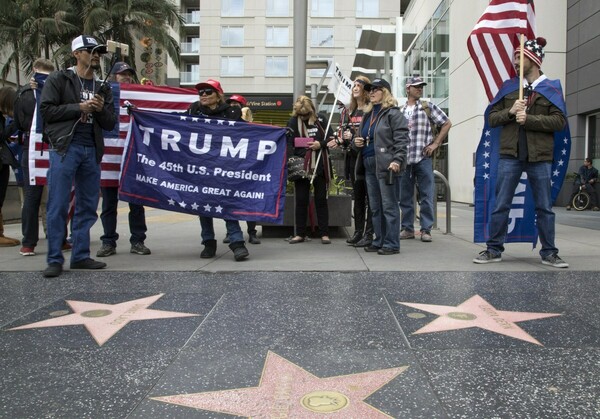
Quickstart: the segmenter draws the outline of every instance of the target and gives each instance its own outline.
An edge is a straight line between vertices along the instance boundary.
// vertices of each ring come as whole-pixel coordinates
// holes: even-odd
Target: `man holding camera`
[[[50,145],[50,166],[47,174],[49,193],[47,208],[48,232],[48,244],[47,267],[43,273],[45,277],[56,277],[61,274],[64,257],[61,250],[65,237],[64,227],[67,222],[71,188],[75,187],[75,211],[72,222],[73,245],[70,269],[100,269],[106,267],[105,263],[90,259],[90,230],[96,220],[100,188],[100,163],[104,150],[103,130],[112,131],[117,121],[110,86],[102,83],[93,73],[100,68],[100,56],[107,52],[106,46],[98,44],[96,39],[87,35],[80,35],[71,42],[72,53],[77,62],[75,66],[65,70],[53,72],[48,76],[42,93],[40,109]]]

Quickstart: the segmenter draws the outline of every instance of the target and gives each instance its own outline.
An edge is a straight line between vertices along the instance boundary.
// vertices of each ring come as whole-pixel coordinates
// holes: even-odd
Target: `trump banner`
[[[286,145],[285,128],[176,113],[171,114],[133,109],[131,123],[122,163],[119,199],[166,210],[217,218],[275,223],[282,224],[286,181]]]

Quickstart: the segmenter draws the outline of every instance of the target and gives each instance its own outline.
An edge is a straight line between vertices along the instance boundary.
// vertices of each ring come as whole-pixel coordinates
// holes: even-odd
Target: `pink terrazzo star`
[[[164,294],[159,294],[152,296],[116,304],[108,304],[70,300],[65,300],[75,313],[13,328],[8,330],[18,330],[61,326],[84,325],[100,347],[131,321],[198,316],[194,314],[148,309],[148,307],[161,298]]]
[[[290,417],[295,418],[316,418],[326,416],[330,418],[387,418],[391,417],[363,401],[364,399],[388,383],[405,370],[408,366],[326,378],[319,378],[274,353],[269,350],[258,387],[254,387],[219,391],[158,397],[152,399],[159,401],[209,411],[256,418]]]
[[[543,346],[542,344],[514,323],[518,322],[560,316],[560,313],[543,313],[504,311],[498,310],[477,294],[457,306],[449,306],[401,302],[397,303],[438,315],[439,317],[412,334],[419,334],[462,329],[478,327],[489,331]]]

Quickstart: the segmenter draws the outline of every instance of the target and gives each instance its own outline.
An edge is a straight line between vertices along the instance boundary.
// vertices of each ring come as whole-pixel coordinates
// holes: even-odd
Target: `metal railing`
[[[434,170],[434,176],[441,180],[445,184],[446,212],[446,232],[443,234],[451,234],[451,192],[449,183],[447,179],[443,174],[436,170]],[[434,194],[434,223],[433,228],[437,228],[437,194]]]

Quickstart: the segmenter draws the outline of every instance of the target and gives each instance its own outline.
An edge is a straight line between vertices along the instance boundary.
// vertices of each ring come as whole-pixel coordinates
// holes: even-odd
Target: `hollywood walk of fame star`
[[[387,418],[391,417],[363,401],[407,369],[407,366],[325,378],[319,378],[269,350],[258,387],[254,387],[158,397],[151,399],[164,402],[204,410],[248,417],[286,417],[303,418],[322,417],[325,413],[328,418]]]
[[[439,317],[412,334],[419,334],[471,328],[476,327],[507,336],[543,346],[542,344],[514,323],[518,322],[560,316],[560,313],[544,313],[505,311],[498,310],[477,294],[457,306],[450,306],[414,303],[398,302],[397,303],[438,315]]]
[[[25,329],[75,325],[84,325],[100,347],[131,321],[199,316],[195,314],[150,309],[147,308],[163,296],[164,293],[152,296],[115,304],[108,304],[71,300],[65,300],[74,313],[13,328],[7,330],[21,330]]]

